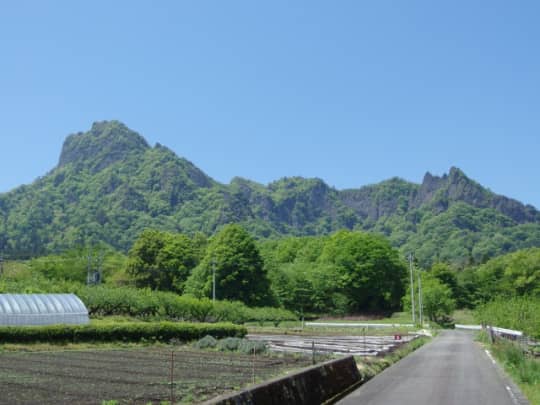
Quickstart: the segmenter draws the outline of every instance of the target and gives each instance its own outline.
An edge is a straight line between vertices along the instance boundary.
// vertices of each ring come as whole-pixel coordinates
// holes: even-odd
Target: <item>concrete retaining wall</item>
[[[361,377],[353,356],[329,361],[300,371],[285,377],[278,378],[255,386],[243,391],[218,397],[205,403],[209,405],[233,405],[247,404],[266,405],[307,404],[311,405],[323,403],[347,391],[361,382]]]

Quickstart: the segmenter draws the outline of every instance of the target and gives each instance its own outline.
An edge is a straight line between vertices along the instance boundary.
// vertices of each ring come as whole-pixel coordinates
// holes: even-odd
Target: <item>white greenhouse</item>
[[[75,294],[0,294],[0,326],[28,326],[62,324],[85,324],[89,323],[88,311],[83,302]]]

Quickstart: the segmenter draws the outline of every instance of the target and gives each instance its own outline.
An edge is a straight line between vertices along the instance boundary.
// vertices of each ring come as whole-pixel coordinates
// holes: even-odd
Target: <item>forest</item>
[[[490,319],[489,303],[522,296],[528,302],[537,302],[540,294],[540,213],[536,208],[490,191],[454,167],[441,177],[427,173],[419,185],[397,177],[355,189],[337,190],[318,178],[286,177],[264,185],[237,176],[228,184],[219,183],[163,145],[150,146],[142,136],[118,121],[95,122],[89,131],[67,136],[57,166],[34,182],[0,194],[0,256],[6,260],[0,283],[0,292],[77,292],[94,314],[150,316],[172,319],[278,320],[321,315],[369,314],[379,316],[410,308],[410,270],[423,284],[425,314],[431,321],[447,324],[454,309],[483,308],[481,319]],[[415,259],[410,263],[405,259],[412,253]]]
[[[445,323],[456,308],[484,308],[484,315],[489,313],[487,305],[494,300],[524,297],[538,303],[540,297],[540,248],[525,249],[491,259],[482,264],[463,268],[439,261],[426,269],[416,261],[409,263],[387,239],[377,234],[357,231],[342,230],[327,236],[289,237],[272,240],[258,240],[239,224],[228,224],[209,239],[199,232],[193,236],[149,229],[142,232],[125,255],[104,245],[74,249],[55,255],[48,255],[21,262],[10,262],[0,282],[0,292],[49,292],[70,291],[79,294],[93,313],[102,315],[163,316],[167,319],[199,320],[204,319],[240,321],[265,319],[278,321],[306,316],[360,314],[383,315],[410,308],[409,265],[413,265],[415,277],[422,277],[424,313],[434,322]],[[99,279],[90,278],[91,284],[99,280],[99,285],[86,286],[89,273],[100,273]],[[219,306],[211,305],[214,294]]]

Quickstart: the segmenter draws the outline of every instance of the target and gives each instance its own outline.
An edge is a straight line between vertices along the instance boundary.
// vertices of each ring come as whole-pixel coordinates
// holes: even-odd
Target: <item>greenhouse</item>
[[[80,299],[75,294],[0,294],[0,326],[27,326],[42,325],[65,324],[87,324],[89,321],[88,310]]]

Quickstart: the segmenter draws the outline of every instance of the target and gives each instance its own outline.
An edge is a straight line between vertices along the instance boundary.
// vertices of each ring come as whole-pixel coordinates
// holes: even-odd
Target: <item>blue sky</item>
[[[0,157],[0,192],[31,181],[55,167],[63,141],[68,134],[89,129],[93,121],[116,118],[146,137],[150,143],[160,142],[190,160],[215,179],[227,183],[235,175],[266,183],[285,176],[319,177],[339,189],[356,187],[396,176],[420,183],[426,170],[439,175],[454,166],[497,193],[504,194],[540,208],[539,176],[540,170],[540,2],[467,1],[443,2],[421,1],[308,1],[303,2],[205,1],[31,1],[3,2],[0,12]]]

